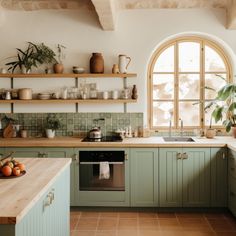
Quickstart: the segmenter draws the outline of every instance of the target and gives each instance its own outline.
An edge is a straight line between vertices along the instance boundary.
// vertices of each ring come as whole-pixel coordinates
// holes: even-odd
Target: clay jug
[[[131,98],[133,99],[137,99],[138,98],[137,89],[136,85],[133,85],[132,94]]]
[[[104,73],[104,61],[101,53],[92,53],[92,57],[90,59],[90,73]]]
[[[64,70],[64,68],[63,64],[59,63],[55,63],[57,64],[54,64],[53,68],[54,72],[58,74],[62,74]]]
[[[130,64],[131,60],[131,58],[125,55],[119,55],[119,72],[122,73],[127,73],[127,69],[129,64]]]

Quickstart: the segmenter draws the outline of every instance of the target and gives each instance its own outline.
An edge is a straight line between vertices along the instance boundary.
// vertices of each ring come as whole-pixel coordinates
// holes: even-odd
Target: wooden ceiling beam
[[[111,31],[115,30],[116,17],[117,13],[117,9],[115,4],[115,0],[91,0],[91,1],[93,4],[97,13],[100,23],[104,31]]]
[[[227,9],[227,28],[230,29],[236,29],[236,0],[229,0],[229,3]]]

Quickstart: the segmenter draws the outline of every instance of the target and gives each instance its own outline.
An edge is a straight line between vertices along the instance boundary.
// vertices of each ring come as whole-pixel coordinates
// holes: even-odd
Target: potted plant
[[[206,138],[214,138],[216,134],[216,130],[213,128],[212,127],[212,117],[211,115],[209,128],[206,129],[206,135],[205,133]]]
[[[17,49],[17,59],[14,61],[6,63],[6,65],[11,66],[7,69],[10,71],[11,69],[12,73],[13,73],[16,68],[18,67],[21,69],[22,73],[28,73],[30,72],[32,67],[37,67],[38,64],[42,64],[46,63],[46,64],[58,62],[55,58],[56,55],[52,49],[51,49],[43,43],[37,44],[31,43],[33,42],[28,42],[28,46],[26,50],[24,51],[18,48]]]
[[[233,135],[236,139],[236,111],[235,113],[236,105],[236,100],[235,102],[236,96],[236,84],[234,83],[228,83],[218,90],[216,98],[211,102],[207,105],[206,109],[207,109],[213,106],[215,108],[214,109],[211,115],[215,120],[216,123],[223,119],[223,124],[225,127],[227,132],[229,132],[232,128]],[[218,76],[222,79],[225,80],[221,75],[216,75]]]
[[[46,136],[49,138],[54,138],[55,136],[55,131],[61,127],[61,123],[59,119],[55,116],[49,114],[46,119]]]
[[[33,51],[32,57],[40,64],[47,64],[46,69],[45,67],[45,72],[48,73],[49,69],[49,64],[57,62],[55,58],[56,55],[54,51],[43,43],[37,44],[31,43],[33,42],[28,42],[34,49],[34,53]]]
[[[62,63],[62,61],[65,57],[64,51],[66,48],[66,47],[60,44],[58,44],[57,47],[57,58],[56,62],[53,67],[55,73],[63,73],[64,69],[64,67]]]
[[[25,73],[30,73],[32,66],[33,66],[37,67],[35,58],[33,56],[34,49],[33,49],[32,45],[28,44],[28,46],[26,50],[24,51],[18,48],[17,49],[17,53],[16,60],[15,60],[11,62],[6,63],[7,66],[11,66],[8,69],[9,72],[10,70],[13,74],[14,72],[14,70],[18,67],[20,68],[22,73],[27,74]]]

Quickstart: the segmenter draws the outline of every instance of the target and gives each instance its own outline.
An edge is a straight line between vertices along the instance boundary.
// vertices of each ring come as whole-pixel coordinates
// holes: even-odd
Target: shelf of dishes
[[[40,104],[40,103],[44,104],[57,103],[95,103],[135,103],[138,101],[135,99],[54,99],[42,100],[38,99],[24,100],[16,100],[10,99],[12,100],[0,100],[0,104],[9,104],[13,103],[16,104],[27,104],[32,103],[30,104],[36,103]]]
[[[100,73],[102,74],[89,73],[77,74],[73,73],[57,74],[18,74],[7,73],[3,74],[0,74],[0,78],[122,78],[135,77],[138,75],[135,73],[123,73],[111,74],[113,73],[106,74]]]

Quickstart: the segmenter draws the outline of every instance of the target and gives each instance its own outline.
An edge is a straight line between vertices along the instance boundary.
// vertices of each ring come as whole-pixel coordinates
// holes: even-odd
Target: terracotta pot
[[[104,61],[101,53],[92,53],[92,57],[90,59],[90,73],[104,73]]]
[[[64,68],[63,64],[57,63],[55,64],[54,64],[53,68],[54,72],[58,74],[62,74],[64,70]]]
[[[207,130],[206,128],[206,138],[209,138],[210,139],[214,138],[216,134],[216,130],[212,128],[208,128]]]
[[[236,138],[236,126],[232,126],[231,128],[233,137]]]

